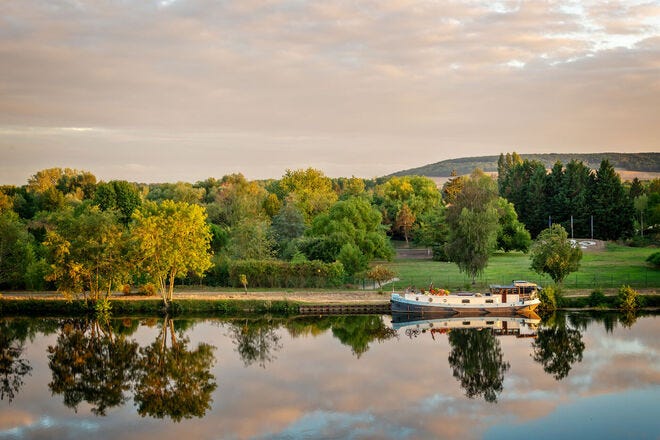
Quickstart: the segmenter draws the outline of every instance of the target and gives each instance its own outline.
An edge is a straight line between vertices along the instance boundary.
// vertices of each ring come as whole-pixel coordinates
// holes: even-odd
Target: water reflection
[[[52,373],[52,381],[47,385],[53,394],[62,394],[64,403],[67,407],[77,410],[78,405],[84,401],[92,405],[92,412],[97,415],[106,415],[106,409],[125,404],[127,398],[125,393],[131,389],[133,376],[136,364],[138,344],[132,341],[128,341],[124,335],[115,336],[110,326],[92,320],[84,319],[64,321],[58,334],[56,345],[48,347],[49,366]]]
[[[157,339],[147,347],[139,347],[138,343],[127,338],[137,327],[137,321],[122,320],[120,328],[125,331],[116,334],[108,323],[87,319],[67,320],[63,322],[58,333],[56,345],[48,347],[48,358],[53,380],[47,385],[53,394],[61,394],[65,405],[75,410],[82,401],[90,404],[92,413],[103,416],[109,408],[125,404],[128,399],[127,394],[131,390],[140,415],[161,418],[168,417],[177,422],[183,418],[202,417],[210,407],[212,393],[217,386],[210,370],[214,362],[213,346],[202,343],[193,350],[187,347],[189,341],[181,329],[177,338],[172,319],[164,317]]]
[[[24,383],[25,376],[31,372],[32,368],[28,360],[23,358],[27,334],[25,326],[11,325],[9,321],[0,321],[0,400],[8,399],[9,404],[20,390]]]
[[[452,320],[400,322],[386,316],[358,316],[179,319],[116,319],[103,323],[88,319],[0,320],[0,378],[11,377],[11,396],[5,389],[0,407],[0,437],[35,437],[48,430],[46,437],[78,438],[90,435],[81,426],[97,426],[98,438],[141,437],[175,438],[185,435],[206,438],[398,438],[487,437],[490,428],[530,423],[553,415],[568,402],[620,393],[625,399],[641,385],[657,398],[658,366],[657,321],[643,316],[629,329],[626,318],[610,314],[571,314],[554,316],[545,321],[487,317]],[[180,423],[159,423],[163,417]],[[582,421],[594,416],[587,412]]]

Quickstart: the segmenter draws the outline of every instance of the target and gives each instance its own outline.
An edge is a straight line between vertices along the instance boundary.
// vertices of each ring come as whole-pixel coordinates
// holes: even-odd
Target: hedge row
[[[277,260],[237,260],[229,262],[228,268],[230,285],[234,287],[243,287],[241,281],[241,274],[246,276],[249,287],[276,287],[287,288],[292,287],[301,288],[324,287],[335,287],[341,285],[344,279],[344,268],[340,262],[326,263],[319,261],[308,261],[295,263]]]

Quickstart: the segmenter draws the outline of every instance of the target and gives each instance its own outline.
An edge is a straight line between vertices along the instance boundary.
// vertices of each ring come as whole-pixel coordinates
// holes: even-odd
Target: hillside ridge
[[[556,153],[534,154],[519,154],[522,159],[537,160],[543,163],[549,169],[558,161],[562,162],[564,165],[572,160],[581,161],[590,168],[597,169],[603,159],[609,159],[610,163],[618,170],[649,172],[660,172],[660,153],[655,152],[645,153],[616,153],[607,152],[603,153]],[[420,175],[431,177],[449,177],[454,169],[459,176],[471,173],[476,167],[486,172],[496,172],[499,155],[492,156],[466,157],[451,159],[396,172],[388,176]]]

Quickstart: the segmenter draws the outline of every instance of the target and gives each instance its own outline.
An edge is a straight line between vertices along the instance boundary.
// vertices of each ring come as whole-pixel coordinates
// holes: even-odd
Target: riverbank
[[[185,291],[175,292],[174,299],[167,312],[177,314],[240,314],[244,313],[265,314],[269,313],[289,315],[319,311],[326,313],[389,313],[389,294],[372,291],[291,291],[239,292]],[[0,298],[0,315],[9,316],[20,315],[43,316],[53,315],[74,316],[83,315],[95,312],[95,301],[75,300],[71,302],[56,292],[14,292],[3,294]],[[162,300],[157,296],[125,295],[117,294],[110,297],[113,315],[159,315],[165,312]],[[607,310],[616,310],[616,295],[611,292],[606,292],[606,302],[595,306],[589,303],[589,292],[572,292],[563,297],[560,309]],[[660,307],[660,297],[653,288],[640,292],[640,303],[643,309],[656,310]]]

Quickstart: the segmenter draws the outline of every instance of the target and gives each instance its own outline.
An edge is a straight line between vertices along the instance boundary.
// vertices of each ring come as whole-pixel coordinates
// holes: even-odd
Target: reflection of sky
[[[589,438],[608,439],[636,438],[634,439],[656,438],[660,431],[660,420],[658,420],[658,397],[660,393],[660,387],[656,386],[646,390],[633,390],[626,392],[581,399],[560,407],[546,417],[521,424],[495,426],[487,432],[484,439],[529,439],[532,432],[535,439]]]
[[[612,425],[630,426],[633,437],[660,432],[655,415],[650,413],[660,399],[658,319],[641,317],[631,329],[617,327],[612,334],[606,333],[601,323],[592,323],[582,332],[585,348],[583,362],[575,364],[565,380],[555,381],[531,356],[531,339],[499,337],[505,361],[511,363],[497,404],[486,403],[481,399],[467,399],[448,365],[449,345],[445,335],[432,339],[429,333],[410,339],[401,332],[398,339],[371,343],[369,350],[358,359],[328,331],[317,336],[307,335],[293,339],[284,328],[277,330],[282,348],[274,354],[275,360],[262,369],[257,363],[246,368],[235,350],[227,325],[213,321],[198,322],[189,332],[191,348],[204,341],[215,346],[216,362],[212,370],[218,384],[210,410],[203,419],[184,420],[180,423],[138,416],[131,398],[123,408],[109,408],[107,417],[95,417],[87,404],[81,404],[76,412],[64,406],[60,395],[51,396],[47,386],[51,379],[45,348],[55,342],[56,337],[38,335],[32,343],[27,342],[27,355],[34,369],[12,404],[0,401],[0,438],[107,438],[142,439],[148,436],[161,439],[202,438],[242,439],[247,438],[442,438],[521,437],[529,434],[559,438],[574,437],[584,428],[590,436],[612,437],[619,432]],[[158,328],[142,327],[132,336],[143,346],[154,341]]]

